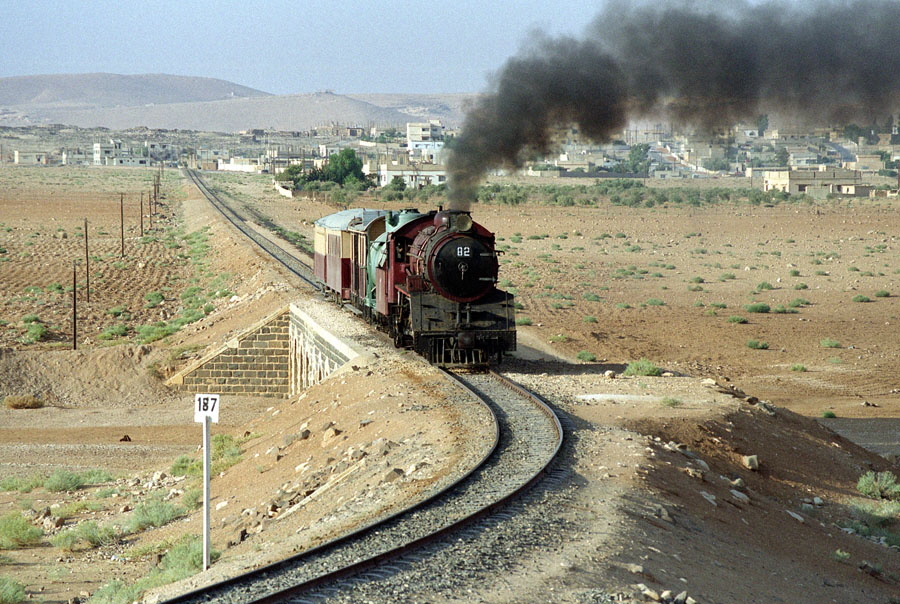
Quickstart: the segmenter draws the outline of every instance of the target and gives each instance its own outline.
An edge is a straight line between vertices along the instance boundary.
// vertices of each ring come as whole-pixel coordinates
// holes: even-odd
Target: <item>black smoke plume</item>
[[[448,164],[451,207],[465,210],[475,199],[478,185],[486,171],[498,167],[517,167],[530,154],[550,152],[555,127],[577,124],[581,135],[602,142],[623,129],[629,118],[666,115],[675,122],[712,130],[767,112],[794,116],[803,120],[843,124],[854,118],[869,123],[900,110],[900,2],[893,0],[855,0],[844,2],[821,0],[798,5],[772,1],[761,3],[609,2],[581,38],[548,38],[536,33],[536,40],[518,55],[509,59],[495,76],[490,88],[468,112],[460,135],[455,142]]]

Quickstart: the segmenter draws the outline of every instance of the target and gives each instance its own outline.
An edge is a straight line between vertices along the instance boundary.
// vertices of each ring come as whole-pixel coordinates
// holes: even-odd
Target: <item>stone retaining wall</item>
[[[327,330],[296,305],[292,305],[246,331],[239,337],[229,341],[223,348],[197,361],[168,380],[169,385],[194,393],[208,392],[220,394],[243,394],[254,396],[286,397],[297,394],[306,388],[323,380],[335,370],[360,354],[352,345]]]
[[[182,376],[181,389],[197,392],[213,392],[221,394],[247,394],[257,396],[286,396],[290,393],[289,374],[289,313],[285,311],[256,329],[227,344],[225,349]]]

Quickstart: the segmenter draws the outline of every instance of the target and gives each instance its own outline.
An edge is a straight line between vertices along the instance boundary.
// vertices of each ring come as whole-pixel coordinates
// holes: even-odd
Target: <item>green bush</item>
[[[126,524],[125,530],[128,534],[140,531],[150,527],[160,527],[183,515],[184,511],[170,503],[157,499],[151,499],[150,501],[136,506],[134,511]]]
[[[175,476],[199,476],[202,472],[202,461],[191,457],[187,455],[179,455],[170,468],[170,473]]]
[[[754,303],[743,306],[747,312],[756,313],[769,313],[771,309],[769,305],[762,303]]]
[[[874,293],[874,296],[877,297],[881,298],[886,297],[890,297],[890,292],[886,290],[879,290]]]
[[[641,358],[640,360],[629,363],[623,373],[626,376],[661,376],[662,370],[649,360],[645,358]]]
[[[871,299],[869,297],[860,294],[853,297],[852,300],[853,302],[862,303],[871,302]]]
[[[655,298],[650,298],[645,302],[647,306],[665,306],[665,302],[659,299]]]
[[[23,585],[10,578],[0,576],[0,604],[18,604],[26,600],[26,596],[25,589]]]
[[[38,543],[43,535],[43,531],[39,528],[34,526],[29,522],[18,512],[10,512],[0,518],[0,549],[13,549]]]
[[[661,401],[661,405],[672,408],[681,406],[682,402],[680,399],[671,397],[664,397]]]
[[[139,599],[145,591],[186,578],[202,570],[203,562],[203,542],[199,537],[190,537],[183,540],[170,549],[161,561],[158,567],[152,569],[148,575],[139,579],[134,584],[127,584],[119,580],[114,580],[104,585],[94,593],[90,600],[91,604],[128,604]],[[210,560],[215,562],[220,556],[220,552],[213,550],[210,554]]]
[[[34,475],[27,478],[18,477],[14,476],[5,478],[0,481],[0,491],[16,491],[24,493],[29,493],[35,488],[41,487],[45,479],[44,475]]]
[[[43,486],[48,491],[53,492],[74,491],[84,485],[84,480],[82,476],[65,470],[56,470],[48,477]]]
[[[116,325],[106,327],[98,336],[98,339],[103,340],[110,340],[120,338],[126,336],[129,331],[129,327],[126,325],[121,323]]]
[[[735,315],[731,316],[726,320],[730,323],[739,324],[744,324],[749,323],[747,319],[741,316]]]
[[[804,365],[800,364],[795,364],[791,365],[790,370],[796,372],[805,372],[808,370],[807,369]]]
[[[827,348],[840,348],[841,346],[840,342],[832,338],[825,338],[820,341],[820,346]]]
[[[836,414],[834,412],[830,411],[825,411],[821,413],[822,418],[829,419],[831,419],[836,418]]]
[[[766,342],[753,339],[747,341],[746,346],[749,348],[757,350],[765,350],[769,348],[769,344]]]
[[[145,308],[152,308],[157,306],[162,303],[164,299],[163,295],[159,292],[149,292],[144,297],[147,303]]]
[[[864,496],[875,499],[900,499],[900,484],[897,483],[897,477],[891,472],[887,471],[879,472],[869,471],[859,478],[857,485],[857,490]]]
[[[793,286],[794,291],[795,290],[804,290],[808,289],[808,285],[804,283],[798,283]]]
[[[585,323],[597,323],[598,321],[597,317],[591,316],[584,316],[582,320]]]
[[[516,318],[515,323],[518,326],[528,326],[533,324],[533,322],[531,318],[523,316],[524,317],[520,317]]]
[[[585,350],[582,350],[577,353],[576,358],[581,361],[586,362],[594,362],[597,358],[595,354]]]
[[[757,290],[761,291],[766,290],[770,290],[774,289],[774,288],[771,283],[767,282],[764,281],[759,284],[758,283]]]
[[[78,544],[83,543],[91,547],[97,547],[109,544],[118,539],[120,535],[114,527],[110,526],[99,526],[95,521],[85,521],[70,529],[59,533],[51,538],[51,544],[63,550],[72,551]]]

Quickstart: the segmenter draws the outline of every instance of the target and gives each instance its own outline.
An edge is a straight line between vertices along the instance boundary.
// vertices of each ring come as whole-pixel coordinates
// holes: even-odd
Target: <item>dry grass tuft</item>
[[[44,407],[44,403],[40,400],[32,395],[9,395],[5,397],[4,402],[5,406],[11,409],[36,409]]]

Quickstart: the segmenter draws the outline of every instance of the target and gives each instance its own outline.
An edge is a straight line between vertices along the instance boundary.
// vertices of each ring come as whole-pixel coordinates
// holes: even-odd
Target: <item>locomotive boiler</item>
[[[469,212],[440,210],[423,213],[413,209],[394,211],[363,209],[350,209],[324,217],[315,223],[315,276],[335,300],[350,305],[369,320],[391,334],[396,346],[411,348],[435,364],[447,366],[483,366],[501,360],[504,352],[515,350],[514,296],[496,287],[499,265],[494,235],[481,225],[473,221]]]

